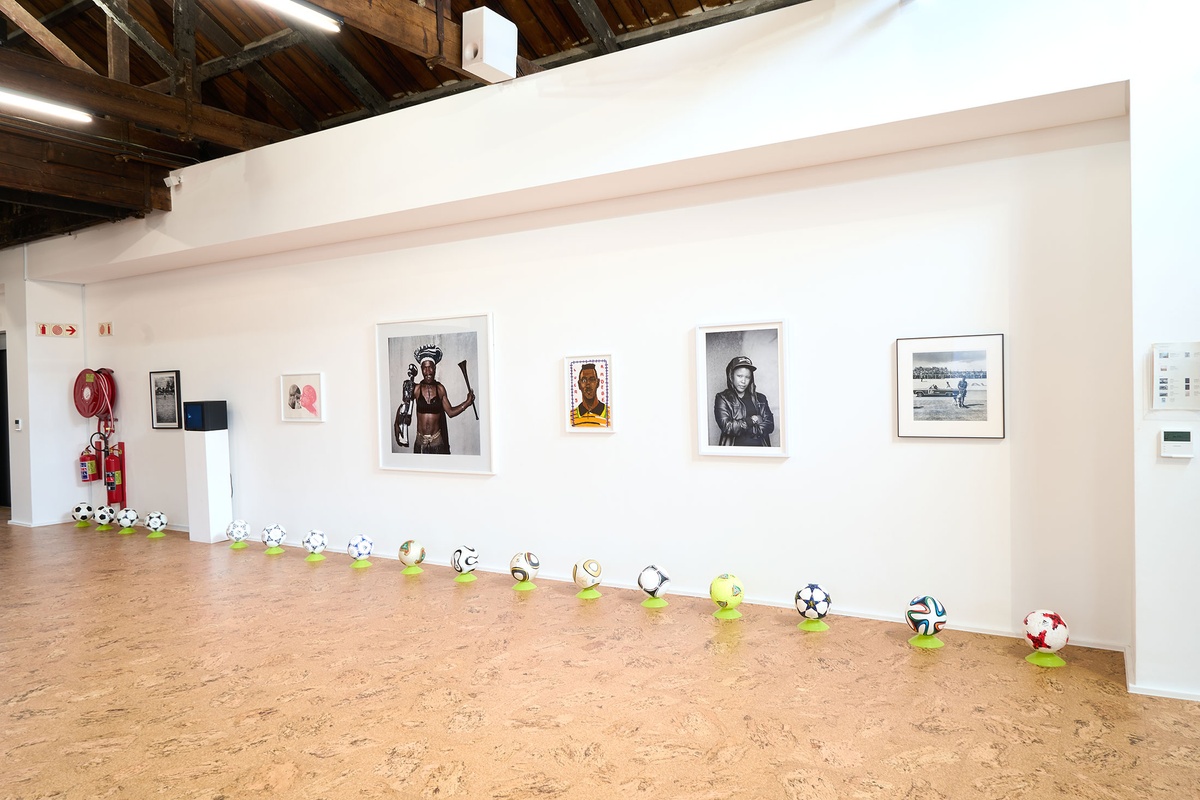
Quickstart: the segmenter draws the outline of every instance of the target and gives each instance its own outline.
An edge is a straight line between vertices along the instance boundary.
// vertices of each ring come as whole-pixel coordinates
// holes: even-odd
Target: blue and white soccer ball
[[[602,566],[597,560],[586,558],[580,560],[573,566],[572,575],[574,583],[582,590],[589,589],[601,583]]]
[[[638,586],[651,597],[657,598],[665,594],[665,586],[670,580],[669,575],[663,570],[655,565],[649,565],[641,571],[637,579]]]
[[[905,615],[909,627],[919,635],[934,635],[943,629],[947,621],[946,610],[937,599],[931,596],[917,596],[911,600]]]
[[[250,536],[250,526],[246,521],[238,519],[233,521],[227,526],[226,533],[229,538],[235,542],[243,542]]]
[[[116,514],[116,509],[109,505],[102,505],[95,509],[93,517],[96,522],[100,525],[108,525],[114,521]]]
[[[399,560],[407,567],[416,566],[423,562],[426,556],[425,548],[421,544],[415,540],[407,540],[399,547]]]
[[[269,548],[281,547],[286,537],[286,532],[284,528],[276,523],[265,528],[262,533],[262,542]]]
[[[795,605],[799,613],[807,619],[823,619],[829,611],[831,606],[831,596],[818,584],[810,583],[795,593]]]
[[[454,570],[461,574],[465,574],[473,572],[477,566],[479,558],[477,552],[473,547],[462,545],[454,550],[452,555],[451,564]]]
[[[367,559],[371,554],[373,549],[373,541],[370,537],[360,534],[351,538],[347,550],[348,553],[355,561]]]
[[[537,556],[530,552],[522,552],[514,555],[510,561],[510,572],[514,579],[521,582],[530,581],[536,576],[540,566],[540,562]]]
[[[123,528],[131,528],[137,525],[139,521],[139,516],[137,511],[132,508],[124,508],[117,512],[115,519],[116,523]]]
[[[164,530],[167,526],[168,522],[167,516],[162,512],[150,512],[145,519],[145,527],[152,531],[157,532]]]
[[[328,543],[328,539],[325,533],[319,530],[314,529],[309,531],[302,541],[303,546],[309,553],[316,554],[322,553],[327,547]]]
[[[72,518],[78,522],[85,522],[93,518],[94,510],[90,503],[82,502],[73,507],[72,514]]]

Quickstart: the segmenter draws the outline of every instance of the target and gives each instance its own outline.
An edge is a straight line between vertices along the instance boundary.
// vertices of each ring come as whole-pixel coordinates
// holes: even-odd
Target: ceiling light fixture
[[[0,105],[25,111],[31,111],[37,114],[55,117],[77,122],[86,123],[92,121],[92,116],[80,110],[49,101],[0,88]]]
[[[256,0],[261,4],[283,15],[314,26],[324,31],[338,34],[344,22],[342,18],[326,10],[302,0]]]

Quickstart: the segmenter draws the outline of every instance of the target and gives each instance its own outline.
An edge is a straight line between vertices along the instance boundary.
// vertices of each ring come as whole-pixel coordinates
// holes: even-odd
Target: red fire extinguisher
[[[123,507],[125,502],[124,471],[124,445],[122,441],[109,449],[105,459],[105,483],[107,490],[107,499],[109,505],[119,508]]]
[[[79,464],[81,478],[84,483],[92,482],[100,479],[98,460],[96,455],[89,446],[81,453]]]

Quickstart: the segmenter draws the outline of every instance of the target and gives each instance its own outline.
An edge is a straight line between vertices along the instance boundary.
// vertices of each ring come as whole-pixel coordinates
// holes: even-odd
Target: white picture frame
[[[613,359],[611,355],[586,355],[582,356],[568,356],[564,358],[565,392],[565,404],[563,416],[565,430],[570,433],[614,433],[615,420],[613,404]],[[589,400],[596,402],[589,410],[588,405]],[[590,398],[585,396],[585,390],[594,395]]]
[[[325,422],[325,396],[323,382],[323,373],[285,373],[280,376],[280,397],[281,419],[285,422]]]
[[[1005,439],[1005,371],[1003,334],[908,338],[896,339],[897,437]]]
[[[788,457],[788,440],[785,361],[785,327],[782,320],[741,324],[701,326],[696,329],[697,449],[700,456]],[[750,373],[751,379],[740,397],[728,376],[731,368],[736,373],[740,368]]]

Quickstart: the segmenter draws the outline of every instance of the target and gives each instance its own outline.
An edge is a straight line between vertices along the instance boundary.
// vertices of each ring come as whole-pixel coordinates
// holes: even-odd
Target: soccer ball
[[[1047,610],[1041,609],[1030,612],[1024,619],[1024,623],[1026,639],[1035,651],[1053,653],[1063,648],[1069,642],[1069,630],[1067,624],[1058,613]]]
[[[95,509],[93,518],[100,526],[108,525],[115,520],[116,513],[116,509],[108,505],[103,505]]]
[[[597,585],[601,582],[601,573],[602,571],[600,563],[594,559],[582,559],[573,566],[572,575],[574,582],[582,591],[593,587]]]
[[[72,518],[78,522],[85,522],[91,519],[94,512],[93,508],[89,503],[81,502],[76,505],[72,511]]]
[[[399,559],[404,565],[409,567],[418,565],[423,562],[426,556],[425,548],[418,542],[414,540],[408,540],[399,547]]]
[[[662,596],[665,592],[665,586],[670,580],[669,575],[663,570],[655,565],[650,565],[643,569],[637,579],[638,586],[651,597],[657,598]]]
[[[350,541],[347,550],[348,554],[357,561],[366,559],[371,555],[373,548],[373,541],[370,537],[360,534],[354,536]]]
[[[476,569],[478,562],[478,555],[476,550],[472,547],[464,545],[457,548],[452,554],[451,565],[455,571],[462,574],[466,574],[472,572]]]
[[[535,554],[528,552],[522,552],[513,556],[510,562],[510,572],[514,579],[521,582],[530,581],[536,576],[541,563]]]
[[[167,516],[161,512],[150,512],[145,519],[145,527],[152,531],[157,532],[164,530],[167,526],[168,522]]]
[[[740,605],[744,597],[744,587],[736,576],[728,573],[724,573],[716,577],[710,585],[710,598],[722,609],[733,609]]]
[[[235,520],[228,525],[226,531],[227,536],[234,542],[242,542],[246,540],[251,532],[248,523],[243,520]]]
[[[116,523],[123,528],[133,528],[139,521],[139,516],[137,510],[130,508],[124,508],[117,512],[115,519]]]
[[[795,593],[795,604],[798,612],[807,619],[821,619],[825,617],[831,608],[831,597],[819,584],[811,583]]]
[[[326,534],[319,530],[313,530],[309,531],[302,541],[303,546],[309,553],[316,554],[322,553],[326,549],[328,542]]]
[[[269,548],[281,547],[286,537],[286,532],[284,528],[277,524],[265,527],[262,533],[262,542]]]
[[[919,635],[934,635],[943,629],[947,620],[946,610],[937,599],[931,596],[917,596],[911,600],[905,616],[909,627]]]

